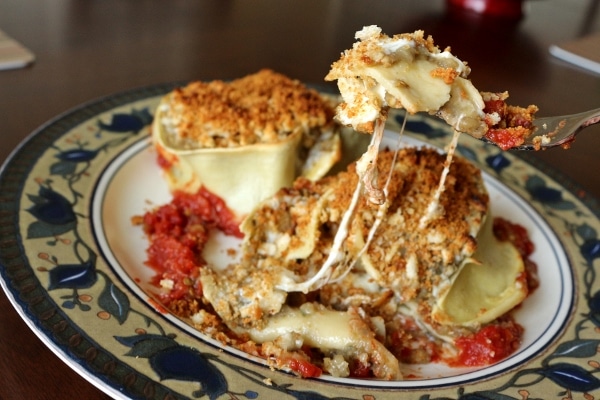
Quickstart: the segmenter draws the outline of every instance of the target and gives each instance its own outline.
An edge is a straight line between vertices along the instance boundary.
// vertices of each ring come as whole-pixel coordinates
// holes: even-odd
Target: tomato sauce
[[[491,119],[485,119],[489,128],[485,135],[487,139],[494,143],[503,150],[507,150],[520,145],[524,143],[526,137],[530,135],[533,124],[530,116],[526,114],[528,110],[517,107],[511,107],[506,104],[504,100],[499,99],[485,101],[484,113],[489,114],[495,114],[499,116],[500,122],[491,121]]]
[[[295,372],[304,378],[319,378],[322,374],[322,369],[308,361],[296,358],[290,358],[283,361],[283,365],[288,367],[291,370]]]
[[[178,191],[173,193],[172,201],[144,214],[142,220],[144,231],[148,235],[150,244],[147,250],[147,264],[158,273],[151,282],[159,286],[170,287],[168,293],[162,292],[157,295],[168,305],[173,301],[182,299],[187,297],[198,298],[202,297],[202,288],[199,280],[200,270],[205,263],[202,257],[202,252],[212,229],[218,229],[229,235],[242,237],[235,215],[228,209],[224,201],[202,187],[197,193],[191,194]]]
[[[460,337],[455,340],[455,346],[459,352],[458,356],[454,359],[447,363],[452,366],[485,366],[499,361],[507,357],[511,354],[519,347],[521,338],[523,333],[523,328],[511,319],[498,323],[492,324],[484,327],[472,335]]]
[[[485,136],[488,139],[497,145],[503,150],[507,150],[520,145],[524,143],[524,138],[527,131],[516,130],[513,128],[509,129],[489,129]],[[515,135],[516,132],[520,132],[520,135]]]
[[[369,365],[363,362],[356,360],[350,364],[349,370],[350,372],[350,377],[363,379],[372,378],[373,376],[371,369]]]
[[[172,164],[172,162],[168,160],[168,158],[162,154],[160,152],[157,157],[157,163],[160,168],[164,170],[171,168]]]

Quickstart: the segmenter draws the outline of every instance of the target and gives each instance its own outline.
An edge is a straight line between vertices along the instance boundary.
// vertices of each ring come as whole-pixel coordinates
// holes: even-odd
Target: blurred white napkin
[[[18,42],[0,30],[0,70],[22,68],[28,65],[34,61],[35,57],[33,53]]]
[[[558,58],[573,64],[600,74],[600,31],[580,38],[550,46],[549,50],[551,54]]]

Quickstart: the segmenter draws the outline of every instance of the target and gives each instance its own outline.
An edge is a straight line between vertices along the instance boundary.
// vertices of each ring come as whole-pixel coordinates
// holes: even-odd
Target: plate
[[[526,226],[537,248],[533,256],[539,268],[541,285],[516,312],[516,318],[527,329],[521,347],[512,357],[482,369],[453,369],[438,365],[413,366],[407,371],[416,378],[399,382],[330,378],[303,380],[285,372],[269,370],[260,360],[221,346],[164,310],[150,295],[149,279],[153,272],[144,266],[146,242],[140,228],[131,225],[131,217],[169,200],[169,193],[160,176],[148,138],[152,114],[161,96],[174,86],[160,85],[110,96],[79,107],[47,123],[20,145],[2,167],[0,178],[0,269],[2,286],[18,312],[49,347],[79,373],[113,398],[268,398],[272,397],[378,399],[394,398],[435,399],[513,399],[563,397],[600,390],[598,351],[600,344],[600,282],[594,269],[600,257],[600,219],[596,203],[553,173],[543,172],[532,160],[462,137],[457,152],[481,167],[491,196],[492,212]],[[408,132],[402,140],[411,145],[433,145],[441,148],[449,142],[449,131],[444,123],[426,116],[411,116],[406,124]],[[214,237],[211,256],[216,264],[228,261],[222,249],[236,244],[223,237]],[[391,114],[385,143],[394,145],[404,114]]]

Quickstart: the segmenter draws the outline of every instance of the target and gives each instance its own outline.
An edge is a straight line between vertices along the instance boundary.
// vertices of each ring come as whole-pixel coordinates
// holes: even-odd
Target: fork
[[[570,115],[537,118],[533,122],[534,126],[534,130],[532,134],[526,138],[524,143],[518,146],[512,148],[509,150],[537,150],[561,146],[567,149],[575,139],[575,136],[584,128],[600,122],[600,108],[589,111]],[[488,138],[483,140],[493,144]]]

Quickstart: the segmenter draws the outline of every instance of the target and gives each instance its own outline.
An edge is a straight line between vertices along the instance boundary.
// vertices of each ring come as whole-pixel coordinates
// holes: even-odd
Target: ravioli
[[[491,219],[484,226],[478,238],[478,248],[472,258],[466,260],[460,270],[455,276],[451,286],[445,293],[441,293],[432,312],[432,317],[436,322],[447,325],[457,325],[477,327],[483,324],[488,323],[500,317],[521,303],[527,296],[528,292],[524,262],[517,249],[510,242],[502,242],[494,237]]]
[[[344,102],[338,106],[337,117],[342,124],[351,125],[355,130],[373,134],[376,119],[385,118],[386,108],[405,108],[409,113],[426,112],[438,115],[458,131],[466,132],[476,137],[482,137],[487,131],[484,111],[484,102],[479,92],[467,78],[470,73],[470,67],[447,50],[442,51],[435,45],[431,37],[424,38],[424,31],[401,34],[390,37],[382,33],[378,26],[366,26],[355,34],[358,40],[351,49],[345,51],[339,60],[333,63],[325,80],[336,80]]]
[[[343,361],[339,362],[347,365],[356,360],[361,360],[370,364],[375,376],[379,379],[390,380],[399,380],[403,378],[398,361],[382,343],[382,337],[377,338],[376,331],[371,327],[378,322],[370,321],[368,317],[355,308],[344,311],[338,311],[327,308],[317,303],[305,303],[300,307],[296,308],[284,307],[281,312],[268,319],[265,326],[259,329],[253,328],[242,332],[249,334],[251,339],[259,343],[275,341],[287,351],[300,349],[303,345],[318,349],[331,356],[337,355]]]
[[[162,159],[166,179],[171,189],[194,193],[202,186],[223,199],[240,220],[251,211],[256,204],[282,187],[289,186],[298,175],[318,180],[340,159],[341,143],[337,125],[333,121],[333,102],[294,80],[270,70],[262,71],[231,82],[193,82],[166,95],[157,108],[153,125],[153,143]]]

